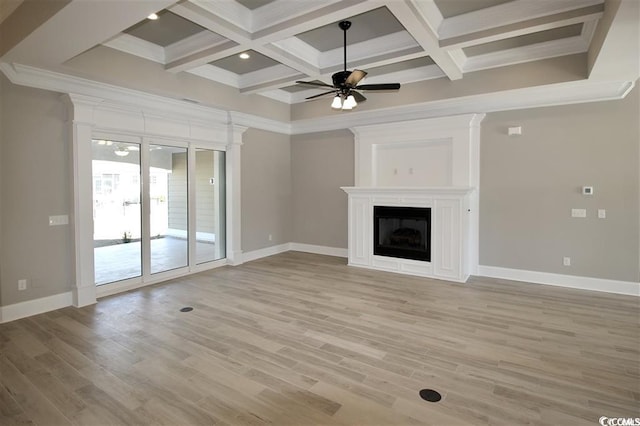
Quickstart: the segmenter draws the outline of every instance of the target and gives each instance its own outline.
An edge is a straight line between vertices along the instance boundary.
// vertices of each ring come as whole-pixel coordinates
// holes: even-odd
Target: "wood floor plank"
[[[223,267],[101,299],[98,304],[80,309],[71,307],[0,325],[0,424],[66,425],[330,425],[503,425],[598,424],[599,416],[640,418],[640,305],[635,297],[472,277],[467,285],[348,267],[342,258],[289,252],[233,267]],[[421,399],[418,392],[426,387],[441,392],[442,400],[434,404]],[[195,308],[190,312],[179,312],[184,305]]]

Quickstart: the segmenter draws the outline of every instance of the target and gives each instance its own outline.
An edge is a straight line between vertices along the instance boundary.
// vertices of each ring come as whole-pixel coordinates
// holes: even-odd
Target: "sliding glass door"
[[[149,148],[150,237],[150,272],[153,274],[188,266],[188,179],[187,148],[153,144]]]
[[[139,144],[119,142],[101,139],[92,141],[93,208],[95,281],[97,285],[142,276],[141,236],[141,219],[140,200],[141,194],[140,177],[141,173]]]
[[[94,250],[94,273],[96,286],[127,280],[142,280],[153,275],[191,267],[226,258],[225,152],[172,143],[123,142],[109,139],[93,139],[92,144]]]

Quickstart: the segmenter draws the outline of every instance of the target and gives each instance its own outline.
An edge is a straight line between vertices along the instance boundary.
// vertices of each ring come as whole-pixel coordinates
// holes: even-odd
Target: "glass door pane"
[[[203,149],[195,149],[195,184],[196,232],[196,263],[199,264],[220,259],[226,257],[226,237],[225,232],[226,226],[225,215],[226,211],[225,198],[225,152]]]
[[[149,154],[150,238],[150,270],[151,274],[188,266],[188,205],[187,164],[187,148],[162,145],[149,145]]]
[[[94,261],[95,283],[99,285],[141,276],[142,272],[141,251],[141,225],[140,144],[117,142],[109,140],[92,140],[93,209],[94,235]]]

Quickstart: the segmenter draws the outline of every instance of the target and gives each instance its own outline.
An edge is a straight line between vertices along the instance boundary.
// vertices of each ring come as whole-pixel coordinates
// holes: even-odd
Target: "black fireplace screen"
[[[374,254],[378,255],[425,261],[430,261],[431,223],[431,208],[379,206],[374,206]]]

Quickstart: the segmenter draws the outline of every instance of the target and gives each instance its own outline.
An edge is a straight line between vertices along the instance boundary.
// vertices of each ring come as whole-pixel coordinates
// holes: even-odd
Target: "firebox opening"
[[[374,206],[374,255],[377,255],[424,261],[430,261],[431,229],[431,208],[408,207]]]

